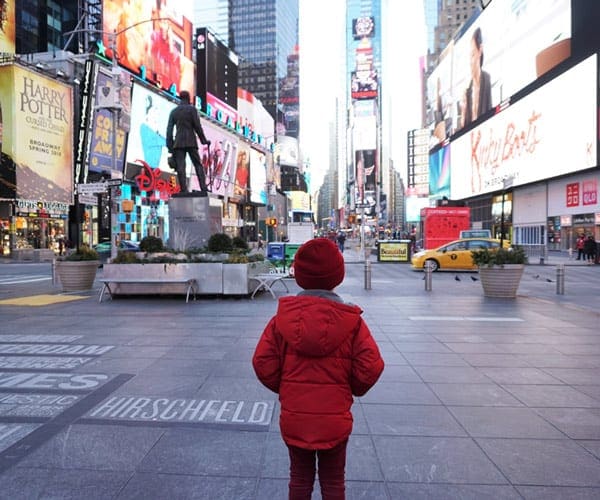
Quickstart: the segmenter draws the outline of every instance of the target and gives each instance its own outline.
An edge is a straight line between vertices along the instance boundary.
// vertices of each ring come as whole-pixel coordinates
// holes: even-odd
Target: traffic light
[[[275,217],[270,217],[265,220],[266,225],[276,227],[277,225],[277,218]]]

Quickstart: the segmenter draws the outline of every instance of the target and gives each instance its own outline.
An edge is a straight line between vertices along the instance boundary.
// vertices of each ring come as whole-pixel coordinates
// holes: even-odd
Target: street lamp
[[[513,184],[514,176],[507,176],[503,178],[503,184],[501,206],[501,229],[500,244],[500,248],[503,248],[504,244],[505,224],[505,198],[506,190],[510,189]]]

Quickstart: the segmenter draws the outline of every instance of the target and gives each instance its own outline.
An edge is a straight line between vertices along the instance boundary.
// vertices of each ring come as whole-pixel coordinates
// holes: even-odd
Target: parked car
[[[499,248],[501,244],[500,240],[488,238],[465,238],[450,242],[435,249],[416,252],[411,259],[412,268],[420,270],[424,269],[426,262],[431,262],[434,271],[445,269],[475,270],[478,267],[472,261],[471,251],[486,248],[492,249]],[[510,243],[506,240],[503,247],[509,247]]]
[[[102,261],[106,261],[111,255],[111,241],[106,241],[97,244],[93,247],[98,253]],[[140,251],[140,247],[138,242],[127,240],[120,240],[119,242],[118,251],[135,252]]]

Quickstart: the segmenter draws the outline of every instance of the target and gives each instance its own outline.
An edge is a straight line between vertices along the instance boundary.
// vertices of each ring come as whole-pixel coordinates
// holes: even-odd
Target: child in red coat
[[[358,306],[346,303],[332,290],[343,281],[345,272],[343,257],[335,243],[325,238],[316,238],[302,245],[294,257],[294,278],[304,290],[297,295],[280,298],[276,315],[267,324],[254,353],[253,364],[257,377],[268,388],[278,394],[281,406],[280,427],[283,439],[289,449],[290,465],[289,499],[311,499],[317,459],[322,499],[345,499],[345,473],[346,445],[352,430],[353,418],[350,410],[354,396],[362,396],[376,383],[385,366],[375,341],[361,315],[362,311]]]

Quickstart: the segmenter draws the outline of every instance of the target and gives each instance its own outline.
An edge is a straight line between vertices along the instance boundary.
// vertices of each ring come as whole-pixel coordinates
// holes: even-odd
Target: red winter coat
[[[330,449],[348,438],[352,430],[352,415],[350,411],[354,396],[362,396],[375,384],[383,370],[384,364],[377,346],[366,324],[361,317],[362,310],[357,306],[313,295],[300,295],[280,298],[277,314],[268,323],[257,345],[253,359],[253,366],[258,378],[265,386],[278,394],[281,406],[280,427],[283,439],[287,444],[306,449]]]

